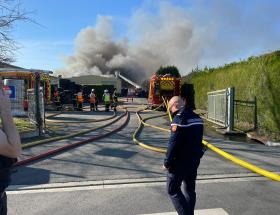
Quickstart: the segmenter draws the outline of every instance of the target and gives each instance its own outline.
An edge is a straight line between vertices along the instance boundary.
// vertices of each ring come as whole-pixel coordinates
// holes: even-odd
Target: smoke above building
[[[253,54],[259,54],[271,49],[279,48],[280,32],[278,26],[280,16],[277,9],[278,4],[274,7],[264,7],[265,3],[259,1],[252,7],[240,6],[240,1],[228,0],[226,4],[220,1],[207,2],[203,1],[191,1],[190,7],[177,6],[165,1],[148,1],[129,18],[126,24],[127,30],[127,37],[116,39],[113,25],[115,17],[103,16],[98,16],[95,27],[90,26],[83,29],[77,34],[75,41],[75,51],[73,55],[64,57],[65,67],[56,71],[66,77],[85,75],[114,75],[114,71],[119,70],[121,74],[138,83],[149,78],[160,66],[175,65],[182,75],[189,74],[194,67],[215,66],[248,57]],[[156,10],[151,10],[151,7],[156,7]],[[259,16],[260,10],[263,15]],[[266,31],[259,30],[266,29]]]
[[[191,24],[183,14],[178,7],[173,9],[173,16],[168,15],[169,11],[169,5],[161,5],[158,16],[151,17],[142,10],[137,11],[133,16],[129,24],[129,33],[135,35],[133,43],[126,38],[117,41],[113,39],[114,31],[113,33],[112,18],[107,16],[98,16],[96,26],[94,27],[86,27],[79,32],[75,40],[75,52],[72,56],[68,56],[64,58],[66,66],[57,72],[67,77],[93,74],[94,75],[114,75],[114,71],[119,70],[121,74],[134,81],[139,83],[148,78],[161,66],[173,64],[181,67],[191,61],[190,58],[184,59],[185,54],[191,46],[193,35],[193,28]],[[152,19],[156,23],[151,23]]]

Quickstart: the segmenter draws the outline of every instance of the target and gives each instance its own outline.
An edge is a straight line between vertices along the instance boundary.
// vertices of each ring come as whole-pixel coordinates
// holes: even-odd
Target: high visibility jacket
[[[103,98],[105,103],[106,102],[110,102],[110,94],[108,93],[104,93]]]
[[[81,92],[80,91],[77,95],[77,100],[79,103],[83,103],[84,99],[83,100],[83,96]]]
[[[96,101],[96,95],[93,93],[91,93],[89,97],[90,97],[89,101],[90,99],[90,103],[95,103]]]

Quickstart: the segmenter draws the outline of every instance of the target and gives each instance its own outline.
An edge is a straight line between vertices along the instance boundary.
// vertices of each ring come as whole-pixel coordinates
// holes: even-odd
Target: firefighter
[[[92,89],[90,95],[89,94],[90,108],[91,112],[92,111],[96,110],[97,112],[97,97],[95,93],[95,91],[96,90]]]
[[[117,91],[115,87],[114,90],[114,91],[112,95],[112,103],[111,107],[114,111],[115,112],[116,112],[116,108],[118,103],[117,92],[115,91]]]
[[[54,89],[53,98],[53,100],[57,110],[60,110],[61,108],[61,100],[60,93],[57,87]]]
[[[77,93],[76,95],[73,91],[71,95],[73,109],[76,110],[77,110],[77,106],[78,108],[77,103]]]
[[[83,96],[83,92],[81,89],[77,94],[77,110],[79,111],[83,111],[83,104],[84,100]]]
[[[105,106],[105,111],[108,112],[110,107],[110,95],[107,89],[105,89],[104,91],[103,98],[102,96]]]
[[[54,99],[54,101],[59,101],[59,92],[57,88],[55,88],[54,91],[53,95]]]

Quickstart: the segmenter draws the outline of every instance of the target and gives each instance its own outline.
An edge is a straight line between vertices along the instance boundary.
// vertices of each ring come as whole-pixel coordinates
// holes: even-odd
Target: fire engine
[[[178,96],[180,95],[181,87],[181,78],[179,77],[175,77],[169,74],[161,75],[157,75],[155,74],[151,77],[149,91],[148,102],[154,106],[158,106],[162,104],[163,100],[162,98],[168,99],[168,100],[174,96]]]

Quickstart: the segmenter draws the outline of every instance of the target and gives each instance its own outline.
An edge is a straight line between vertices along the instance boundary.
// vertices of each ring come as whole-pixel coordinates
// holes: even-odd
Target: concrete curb
[[[15,191],[34,190],[51,189],[64,188],[83,187],[92,186],[121,185],[136,184],[153,183],[166,182],[166,176],[162,176],[160,177],[141,178],[123,179],[110,179],[87,181],[72,182],[54,183],[50,184],[30,185],[12,185],[8,187],[7,191]],[[239,173],[237,174],[227,174],[205,175],[198,175],[197,180],[200,181],[211,180],[235,178],[265,178],[255,173]]]
[[[280,143],[279,142],[269,141],[271,140],[266,140],[260,137],[252,135],[253,134],[247,133],[247,137],[251,139],[256,141],[257,142],[267,146],[270,146],[275,147],[280,146]]]

